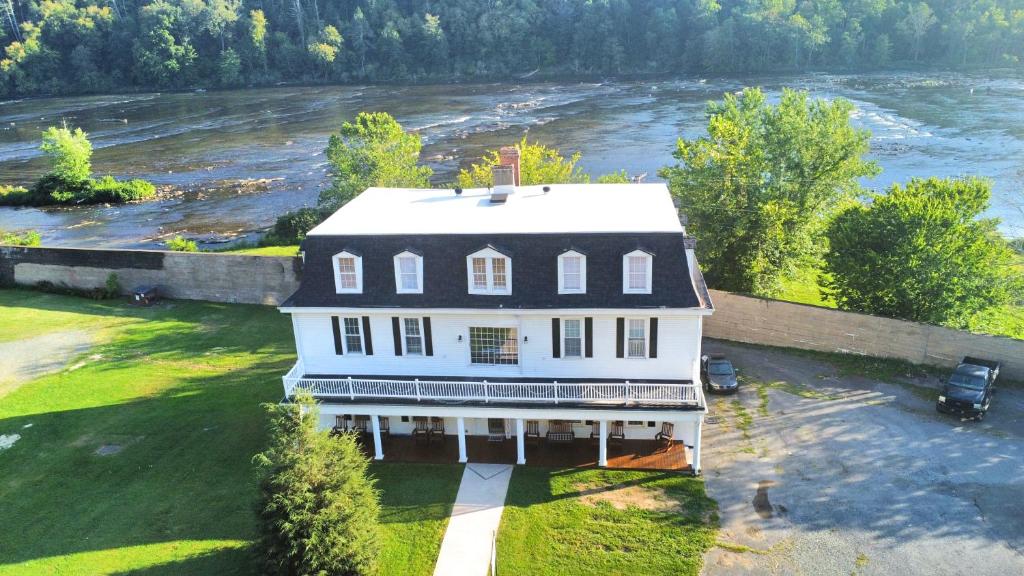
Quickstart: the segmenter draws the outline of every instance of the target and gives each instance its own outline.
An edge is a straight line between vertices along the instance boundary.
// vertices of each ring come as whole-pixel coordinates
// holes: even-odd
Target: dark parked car
[[[701,377],[705,391],[714,392],[734,392],[738,391],[737,371],[732,365],[730,361],[719,354],[701,356]]]
[[[1001,363],[965,356],[948,379],[944,382],[943,389],[938,398],[936,407],[939,412],[955,414],[966,417],[972,417],[981,420],[989,408],[994,390],[994,383],[999,373]]]

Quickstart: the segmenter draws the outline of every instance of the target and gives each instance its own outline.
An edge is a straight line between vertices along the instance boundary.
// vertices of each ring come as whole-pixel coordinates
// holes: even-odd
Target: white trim
[[[642,250],[635,250],[623,255],[622,260],[622,288],[624,294],[652,294],[653,265],[653,255]],[[629,258],[639,256],[646,258],[646,271],[645,288],[639,289],[629,287]]]
[[[574,250],[569,250],[559,255],[557,259],[558,277],[558,294],[586,294],[586,256]],[[580,260],[580,287],[577,289],[567,289],[564,285],[564,259],[567,257],[578,257]]]
[[[700,421],[708,410],[702,403],[700,409],[682,410],[675,408],[663,410],[642,408],[629,408],[613,409],[572,407],[561,405],[551,405],[521,408],[431,404],[407,404],[322,402],[319,406],[321,414],[377,414],[381,416],[396,417],[406,416],[413,417],[422,416],[478,418],[493,418],[535,420],[571,420],[580,421],[605,419],[609,421],[635,419],[666,421],[675,423]]]
[[[482,295],[512,295],[512,258],[492,248],[484,248],[467,256],[467,290],[469,294]],[[475,288],[473,262],[477,258],[485,258],[486,288]],[[494,282],[494,261],[502,258],[505,262],[505,288],[496,288]]]
[[[361,257],[346,250],[332,256],[332,264],[336,289],[336,293],[340,294],[347,293],[362,293],[363,283],[363,278]],[[350,258],[354,259],[354,264],[356,280],[356,288],[343,288],[341,279],[340,262],[340,258]]]
[[[403,294],[423,294],[423,257],[410,251],[404,251],[393,256],[393,260],[395,279],[396,293]],[[416,288],[411,289],[403,288],[402,283],[402,273],[400,267],[400,260],[404,258],[414,258],[416,266],[416,280],[417,284]]]
[[[406,316],[404,317],[399,317],[399,322],[401,338],[402,354],[403,358],[411,355],[416,358],[425,357],[426,355],[424,330],[422,318],[417,316]],[[419,327],[420,353],[412,353],[408,352],[406,325],[406,320],[415,320]]]
[[[572,317],[560,317],[560,324],[560,355],[561,359],[580,360],[586,358],[586,322],[584,317],[570,316]],[[566,356],[566,321],[578,321],[580,328],[580,354],[577,356]]]
[[[569,308],[535,309],[469,308],[459,308],[377,307],[279,307],[280,313],[315,316],[327,314],[335,315],[348,314],[374,314],[407,315],[414,311],[418,314],[429,316],[451,314],[494,315],[507,316],[511,314],[517,315],[542,315],[552,317],[561,314],[591,316],[626,316],[648,311],[660,318],[677,316],[682,317],[705,316],[713,314],[713,310],[699,307],[691,308]]]

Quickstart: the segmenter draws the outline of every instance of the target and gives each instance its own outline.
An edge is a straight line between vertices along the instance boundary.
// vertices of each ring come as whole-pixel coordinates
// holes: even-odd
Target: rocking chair
[[[669,448],[672,444],[674,440],[674,425],[669,422],[663,422],[661,431],[655,435],[655,440],[662,444],[665,448]]]

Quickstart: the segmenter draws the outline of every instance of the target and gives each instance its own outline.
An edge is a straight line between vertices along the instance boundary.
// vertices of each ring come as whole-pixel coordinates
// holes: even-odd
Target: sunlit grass
[[[564,576],[603,574],[699,574],[705,551],[715,545],[718,520],[716,503],[706,496],[703,480],[674,473],[591,469],[557,469],[516,467],[513,472],[497,542],[498,573]],[[635,496],[637,505],[632,505],[630,498],[583,500],[584,496],[599,495],[614,488],[628,488],[624,494]]]
[[[233,254],[260,255],[261,256],[297,256],[299,252],[299,245],[291,245],[289,246],[272,246],[248,247],[226,250],[225,252]]]
[[[32,574],[253,574],[258,568],[252,544],[257,536],[258,479],[250,458],[266,445],[266,418],[261,403],[278,401],[282,394],[280,377],[295,360],[289,318],[269,307],[169,301],[150,308],[134,308],[121,301],[103,302],[17,290],[0,290],[0,333],[26,337],[73,327],[103,333],[95,346],[77,358],[69,358],[65,368],[26,383],[0,399],[0,435],[20,434],[12,448],[0,451],[0,576]],[[410,466],[395,464],[373,466],[383,494],[384,565],[391,574],[430,575],[461,475],[461,466]],[[100,447],[118,446],[121,451],[108,455],[96,454]]]

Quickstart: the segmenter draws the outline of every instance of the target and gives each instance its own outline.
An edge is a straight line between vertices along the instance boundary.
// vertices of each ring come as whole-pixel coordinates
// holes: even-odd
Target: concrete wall
[[[208,253],[192,253],[139,250],[103,250],[68,248],[22,247],[0,246],[0,285],[34,285],[42,281],[83,289],[103,287],[110,273],[116,274],[122,287],[126,292],[139,285],[156,285],[162,296],[171,298],[274,305],[280,304],[298,288],[303,265],[299,257],[271,257]]]
[[[716,312],[704,322],[704,333],[707,337],[745,342],[832,352],[840,352],[901,359],[920,364],[952,366],[966,355],[998,360],[1003,363],[1002,376],[1017,380],[1024,380],[1024,340],[977,334],[918,323],[772,300],[760,299],[712,290],[711,295]]]

